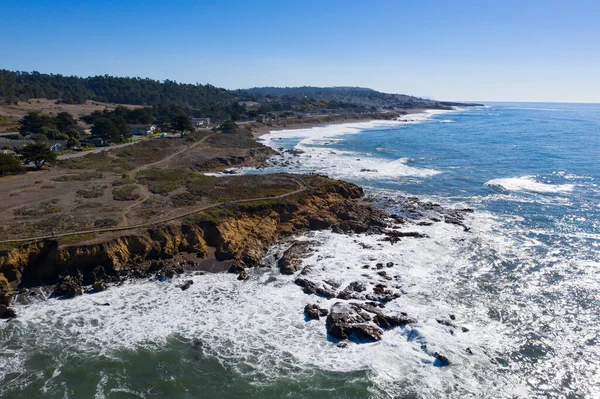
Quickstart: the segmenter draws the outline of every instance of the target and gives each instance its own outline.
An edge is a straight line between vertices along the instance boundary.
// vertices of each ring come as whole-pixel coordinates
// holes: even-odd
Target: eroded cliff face
[[[215,247],[215,257],[219,260],[239,260],[250,266],[258,265],[264,253],[280,236],[285,236],[310,229],[314,230],[332,228],[341,231],[362,232],[383,227],[383,214],[374,208],[359,201],[363,194],[362,189],[355,185],[318,176],[306,177],[307,190],[295,196],[279,200],[265,201],[230,207],[213,212],[207,217],[200,214],[196,219],[149,229],[139,233],[119,236],[98,243],[60,246],[56,240],[47,240],[7,250],[0,250],[0,303],[7,303],[17,287],[52,284],[67,276],[81,276],[89,284],[95,282],[97,274],[104,276],[126,275],[137,270],[144,260],[168,259],[181,252],[194,252],[200,257],[208,257],[209,247]],[[100,266],[103,272],[98,272]]]

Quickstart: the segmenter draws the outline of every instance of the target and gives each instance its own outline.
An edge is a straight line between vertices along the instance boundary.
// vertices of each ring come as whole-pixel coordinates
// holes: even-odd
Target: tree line
[[[146,78],[115,77],[106,75],[83,78],[74,76],[65,76],[58,74],[45,74],[38,72],[29,72],[0,70],[0,99],[6,102],[25,101],[31,98],[45,98],[54,99],[67,103],[78,104],[90,100],[123,104],[146,105],[175,104],[185,107],[198,108],[221,104],[222,105],[232,103],[236,96],[228,90],[209,85],[177,83],[171,80],[159,81]]]

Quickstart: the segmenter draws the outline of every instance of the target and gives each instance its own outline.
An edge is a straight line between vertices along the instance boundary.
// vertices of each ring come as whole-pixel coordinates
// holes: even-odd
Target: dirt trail
[[[230,201],[218,203],[197,208],[178,215],[150,222],[127,226],[89,230],[34,237],[13,239],[0,241],[0,243],[14,243],[19,242],[34,241],[78,235],[89,234],[123,231],[134,229],[147,227],[153,225],[165,223],[220,206],[266,200],[280,199],[304,192],[307,188],[305,182],[299,178],[288,177],[292,180],[300,187],[298,189],[288,193],[277,196],[265,197]]]

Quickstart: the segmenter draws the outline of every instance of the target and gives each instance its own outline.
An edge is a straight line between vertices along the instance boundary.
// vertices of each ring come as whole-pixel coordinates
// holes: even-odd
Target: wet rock
[[[304,309],[304,313],[307,318],[310,319],[314,319],[318,320],[321,317],[327,316],[328,312],[328,310],[327,309],[319,308],[319,306],[315,304],[307,304]]]
[[[375,265],[376,269],[383,269],[384,266],[383,263],[378,263]]]
[[[297,285],[303,288],[303,291],[308,294],[314,294],[325,298],[330,299],[335,297],[335,291],[326,287],[317,284],[309,280],[301,278],[298,278],[293,282]]]
[[[183,291],[184,291],[190,288],[193,284],[193,280],[186,280],[184,283],[179,286],[179,288]]]
[[[452,314],[448,316],[450,317],[449,318],[454,321],[456,318],[457,317],[453,314]]]
[[[436,319],[437,323],[439,323],[439,324],[454,328],[457,328],[457,326],[453,323],[449,321],[440,319]]]
[[[105,283],[101,281],[96,281],[92,286],[93,290],[96,292],[101,292],[105,290],[106,288],[106,287]]]
[[[417,322],[417,320],[413,318],[406,316],[402,315],[398,316],[388,315],[382,313],[378,311],[376,315],[373,317],[373,321],[382,329],[387,330],[397,327],[404,326],[408,324],[412,324]]]
[[[70,276],[66,276],[68,277],[63,278],[57,286],[54,291],[54,295],[61,297],[68,298],[72,298],[76,296],[81,295],[83,291],[80,280]]]
[[[387,268],[390,268],[394,266],[394,262],[387,262],[386,265]]]
[[[310,249],[310,242],[306,241],[300,241],[295,243],[289,248],[285,251],[283,255],[278,261],[278,266],[282,274],[290,275],[298,271],[301,265],[301,259],[307,256]]]
[[[16,312],[11,308],[3,304],[0,304],[0,319],[8,319],[15,318],[16,316]]]
[[[364,283],[358,282],[352,282],[341,292],[338,294],[337,298],[346,300],[353,299],[363,299],[365,295],[360,295],[360,293],[365,292],[367,289]]]
[[[470,348],[466,348],[465,351],[468,353],[466,354],[473,355],[473,353],[471,349]]]
[[[347,348],[348,344],[345,342],[341,342],[336,345],[339,348]]]
[[[384,233],[386,237],[382,241],[387,241],[391,243],[391,244],[395,244],[401,240],[401,238],[407,237],[416,238],[425,238],[429,237],[425,234],[424,234],[417,232],[409,232],[391,231],[387,231]]]
[[[244,265],[240,263],[234,263],[228,268],[227,272],[230,273],[234,274],[238,274],[244,271]]]
[[[337,339],[351,339],[360,342],[369,342],[378,341],[381,339],[383,332],[379,327],[370,324],[371,318],[359,305],[350,303],[336,302],[332,307],[326,321],[326,326],[328,334]]]
[[[244,270],[238,274],[237,280],[241,281],[245,281],[250,279],[250,277],[248,273]]]
[[[449,359],[445,356],[439,353],[440,352],[436,352],[435,351],[434,356],[436,360],[434,363],[435,366],[442,367],[448,366],[451,364],[450,363]]]

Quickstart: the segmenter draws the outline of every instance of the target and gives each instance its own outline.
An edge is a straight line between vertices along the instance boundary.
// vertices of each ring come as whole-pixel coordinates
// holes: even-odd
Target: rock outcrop
[[[259,265],[265,251],[280,237],[312,229],[333,229],[340,232],[351,231],[355,232],[378,231],[385,227],[385,214],[370,205],[360,202],[363,192],[361,188],[353,184],[320,176],[303,176],[307,190],[292,197],[232,205],[181,223],[176,222],[110,238],[99,238],[92,242],[76,245],[61,245],[55,240],[47,240],[26,244],[15,248],[0,250],[0,303],[8,304],[15,288],[51,284],[59,285],[56,294],[62,296],[76,296],[82,286],[91,285],[99,281],[111,282],[123,277],[143,277],[149,272],[158,273],[166,279],[183,270],[179,267],[169,267],[161,263],[146,262],[167,260],[182,252],[194,253],[200,257],[208,257],[210,247],[214,247],[214,255],[218,261],[236,260],[248,267]],[[285,270],[295,271],[298,265],[290,254]],[[299,246],[292,251],[301,252]]]
[[[384,331],[396,327],[412,323],[416,323],[416,320],[405,315],[388,315],[371,305],[345,302],[336,302],[331,308],[326,321],[326,326],[328,334],[337,339],[349,339],[358,342],[371,342],[380,340]]]

